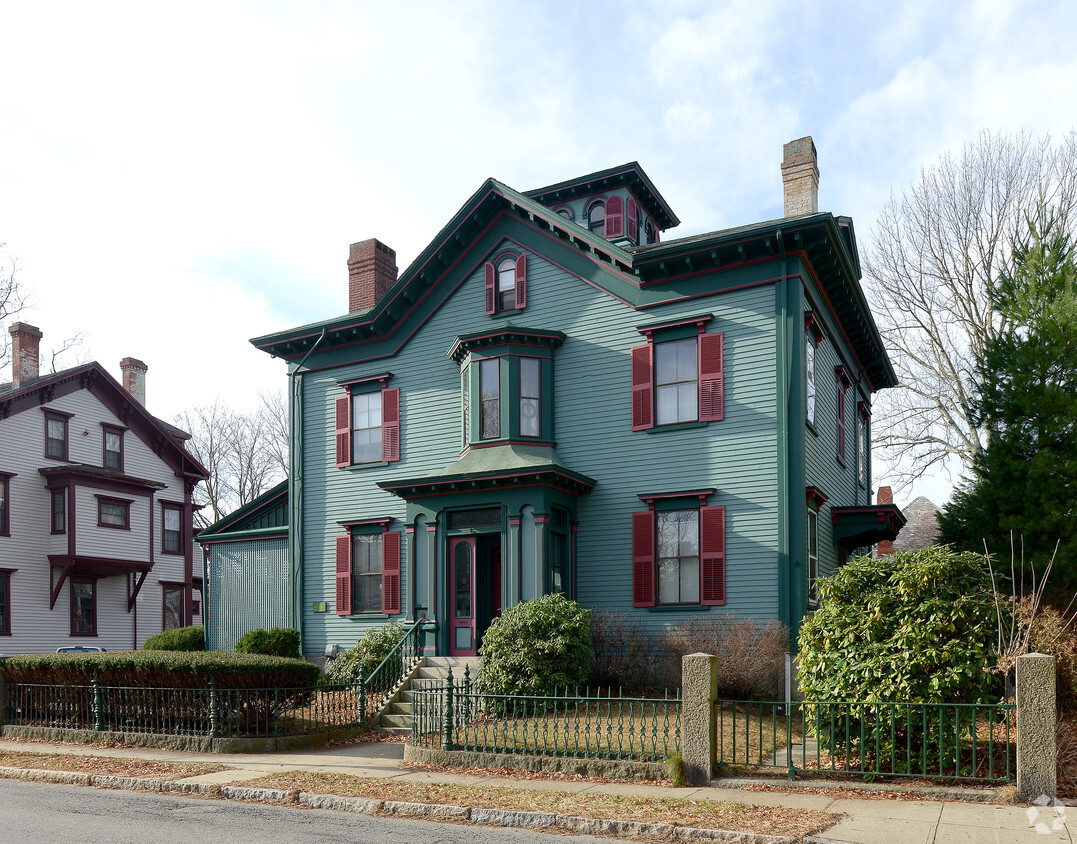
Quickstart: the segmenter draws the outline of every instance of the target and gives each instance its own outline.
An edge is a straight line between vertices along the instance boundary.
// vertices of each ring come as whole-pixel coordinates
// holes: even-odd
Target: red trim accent
[[[526,300],[527,296],[526,289],[526,265],[527,263],[526,254],[522,254],[517,258],[516,265],[515,296],[515,309],[521,309],[526,307]]]
[[[335,399],[335,465],[339,468],[351,465],[351,433],[350,410],[351,396],[349,394]]]
[[[370,383],[376,381],[384,388],[394,375],[390,372],[380,374],[342,381],[337,381],[337,385],[349,390],[353,387],[360,384]]]
[[[492,315],[496,313],[496,270],[493,262],[485,262],[485,287],[484,306],[486,315]]]
[[[705,506],[700,508],[700,604],[706,606],[717,606],[724,605],[726,600],[725,570],[726,547],[725,538],[725,508],[721,506]]]
[[[10,479],[15,476],[14,474],[0,472],[0,536],[10,536],[10,515],[11,511],[10,494]]]
[[[382,611],[389,615],[395,615],[400,613],[401,570],[401,534],[397,532],[383,532]]]
[[[343,528],[348,529],[353,527],[379,524],[384,532],[387,525],[394,520],[391,518],[373,518],[371,519],[366,519],[336,522]]]
[[[867,403],[863,401],[858,401],[857,407],[858,415],[865,420],[870,420],[871,416],[871,410]]]
[[[633,607],[651,607],[655,605],[655,514],[650,511],[644,512],[636,512],[632,514],[632,541]]]
[[[352,615],[351,576],[351,550],[352,538],[350,532],[345,535],[335,537],[336,600],[336,615],[341,616]]]
[[[626,235],[630,242],[638,245],[639,217],[639,207],[634,197],[630,195],[626,204]]]
[[[44,408],[44,458],[50,460],[58,460],[64,462],[69,461],[70,441],[70,431],[69,420],[74,414],[56,410]],[[48,451],[49,443],[48,427],[51,420],[57,420],[62,421],[64,427],[63,442],[63,455],[50,455]]]
[[[653,370],[653,345],[648,343],[631,349],[631,415],[633,431],[649,429],[654,427]]]
[[[828,501],[828,497],[822,492],[814,486],[808,486],[806,489],[806,502],[808,507],[817,511]]]
[[[623,237],[623,228],[624,216],[623,207],[624,203],[621,197],[616,195],[612,195],[606,200],[605,207],[605,238],[607,239]]]
[[[724,382],[723,333],[701,334],[698,339],[699,382],[698,387],[698,421],[721,421],[724,417]]]
[[[816,318],[814,314],[810,312],[805,312],[804,316],[805,326],[805,330],[814,337],[815,345],[817,348],[825,336],[821,324]]]
[[[678,498],[689,498],[694,497],[699,498],[701,506],[705,504],[706,498],[715,493],[714,487],[705,489],[649,494],[641,494],[637,497],[653,509],[653,501]]]
[[[704,334],[706,324],[714,319],[713,315],[708,314],[702,316],[671,321],[662,323],[643,326],[636,328],[637,332],[641,333],[649,339],[654,332],[669,328],[678,327],[691,324],[695,324],[700,334]]]
[[[103,528],[122,530],[131,530],[130,500],[121,499],[95,494],[97,500],[98,510],[98,519],[97,526]],[[124,524],[120,525],[110,524],[102,521],[102,505],[107,503],[120,505],[124,507]]]
[[[400,460],[400,439],[401,435],[400,414],[400,388],[388,388],[381,391],[382,407],[382,461],[391,462]]]

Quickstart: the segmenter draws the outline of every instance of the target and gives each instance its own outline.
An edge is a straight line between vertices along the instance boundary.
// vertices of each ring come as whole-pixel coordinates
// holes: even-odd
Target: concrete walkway
[[[454,783],[483,786],[498,785],[527,789],[715,800],[747,804],[823,810],[844,814],[843,821],[808,842],[877,842],[881,844],[979,842],[1075,842],[1069,826],[1077,827],[1077,809],[942,801],[832,797],[806,789],[754,791],[735,788],[672,788],[640,784],[518,779],[411,770],[403,765],[403,744],[368,742],[326,749],[272,754],[208,754],[140,748],[107,748],[92,746],[0,740],[0,747],[4,750],[146,759],[167,762],[214,762],[236,768],[230,771],[189,778],[189,782],[217,783],[238,782],[281,771],[325,771],[365,777],[390,777],[404,780]]]

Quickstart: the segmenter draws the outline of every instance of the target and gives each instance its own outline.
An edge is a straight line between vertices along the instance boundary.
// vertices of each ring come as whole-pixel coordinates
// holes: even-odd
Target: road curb
[[[480,808],[443,804],[428,804],[258,788],[99,774],[0,767],[0,778],[87,786],[117,790],[180,794],[211,794],[222,799],[264,801],[286,804],[300,804],[314,808],[368,814],[380,813],[419,819],[461,821],[521,829],[537,829],[554,827],[581,834],[613,835],[620,837],[654,836],[675,839],[720,841],[726,844],[795,844],[797,838],[736,831],[689,827],[667,824],[559,815],[555,813]]]

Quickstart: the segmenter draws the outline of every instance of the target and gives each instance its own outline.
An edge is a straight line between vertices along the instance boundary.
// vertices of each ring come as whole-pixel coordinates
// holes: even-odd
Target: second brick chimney
[[[39,328],[26,323],[18,322],[9,325],[9,332],[12,338],[12,387],[16,388],[35,379],[39,376],[39,363],[40,341],[43,335]]]
[[[130,357],[125,357],[120,363],[124,389],[129,392],[138,403],[144,407],[146,403],[146,373],[149,367],[143,361]]]
[[[889,486],[883,486],[879,488],[877,495],[877,504],[882,505],[886,505],[893,504],[892,488]],[[877,543],[877,557],[883,557],[892,554],[895,546],[891,540],[884,540]]]
[[[816,213],[818,209],[818,194],[819,174],[817,152],[811,135],[784,144],[783,150],[783,161],[781,167],[784,189],[784,216],[789,217],[803,214]]]
[[[395,251],[376,239],[370,239],[351,244],[348,262],[349,276],[349,313],[368,310],[374,306],[396,282],[398,270]]]

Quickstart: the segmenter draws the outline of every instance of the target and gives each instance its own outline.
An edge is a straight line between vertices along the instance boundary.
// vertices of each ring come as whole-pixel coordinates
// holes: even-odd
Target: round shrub
[[[281,628],[277,627],[268,630],[260,628],[252,630],[245,634],[238,640],[234,649],[236,653],[253,654],[294,658],[301,658],[299,631],[293,628]]]
[[[327,684],[352,684],[358,682],[361,668],[365,678],[369,678],[371,674],[403,637],[405,631],[397,621],[369,629],[353,648],[340,655],[326,666],[323,682]]]
[[[204,627],[200,625],[192,626],[167,630],[149,637],[141,648],[144,650],[192,652],[205,651]]]
[[[553,693],[554,689],[579,686],[586,682],[593,659],[589,622],[591,612],[557,593],[515,605],[494,621],[484,634],[480,650],[481,666],[478,684],[483,691],[494,694],[539,695]]]
[[[997,616],[988,566],[983,555],[954,552],[947,547],[931,547],[878,558],[853,558],[832,577],[820,581],[821,606],[801,624],[799,640],[798,679],[806,701],[893,701],[943,703],[973,703],[997,700],[998,677],[987,672],[996,664],[992,646],[997,637]]]

